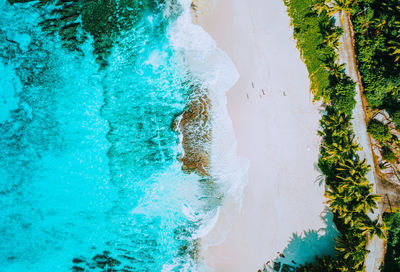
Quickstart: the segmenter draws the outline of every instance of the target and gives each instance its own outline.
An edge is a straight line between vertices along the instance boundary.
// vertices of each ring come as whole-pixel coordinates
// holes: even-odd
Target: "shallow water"
[[[181,152],[179,133],[171,128],[174,119],[181,114],[190,99],[192,86],[207,86],[204,78],[198,77],[187,62],[188,54],[182,46],[176,46],[177,40],[171,32],[176,30],[176,21],[185,9],[175,1],[117,1],[112,7],[109,1],[92,6],[77,2],[57,6],[51,1],[16,3],[12,5],[4,1],[0,3],[0,73],[0,230],[0,271],[197,271],[197,239],[216,215],[223,191],[230,186],[224,185],[225,179],[207,180],[197,175],[183,173],[178,158]],[[107,17],[99,18],[95,10],[106,7],[112,10]]]

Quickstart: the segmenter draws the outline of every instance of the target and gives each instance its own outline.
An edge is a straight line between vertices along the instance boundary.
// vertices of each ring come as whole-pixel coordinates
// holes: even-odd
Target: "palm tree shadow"
[[[319,175],[315,178],[314,182],[318,184],[320,187],[323,186],[325,187],[325,175],[321,169],[320,168],[318,164],[319,163],[317,162],[313,164],[314,170],[315,170],[321,175]],[[319,160],[320,156],[319,155],[318,162]]]
[[[325,227],[315,230],[310,229],[299,234],[294,232],[287,246],[282,252],[278,252],[278,257],[272,261],[267,262],[261,271],[267,272],[271,272],[275,271],[284,272],[296,271],[296,268],[306,263],[313,262],[316,255],[328,255],[332,256],[335,254],[334,247],[335,244],[334,239],[339,234],[333,222],[333,213],[327,208],[321,213],[321,219],[323,220]]]

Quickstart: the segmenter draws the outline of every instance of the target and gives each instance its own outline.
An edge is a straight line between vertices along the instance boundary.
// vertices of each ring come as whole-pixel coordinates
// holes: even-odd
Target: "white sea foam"
[[[229,117],[226,104],[227,104],[226,92],[235,84],[239,77],[239,75],[234,65],[228,56],[216,46],[216,43],[208,33],[201,27],[192,23],[190,0],[181,0],[179,1],[183,8],[183,12],[172,26],[169,32],[171,45],[180,53],[180,62],[184,64],[203,89],[207,89],[212,106],[212,126],[211,163],[211,173],[217,183],[224,194],[224,201],[229,203],[236,202],[237,206],[236,211],[240,209],[243,190],[247,183],[247,171],[249,163],[246,159],[238,157],[236,153],[236,141],[234,135],[232,123]],[[196,238],[201,238],[208,234],[217,222],[219,212],[216,212],[213,216],[208,218],[208,223],[199,230],[195,235]]]

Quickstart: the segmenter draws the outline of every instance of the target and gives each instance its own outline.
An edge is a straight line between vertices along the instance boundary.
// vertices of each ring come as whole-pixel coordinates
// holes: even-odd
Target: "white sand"
[[[325,251],[332,245],[331,237],[319,238],[323,233],[308,236],[305,243],[298,239],[285,250],[293,234],[311,230],[319,230],[326,227],[326,223],[321,217],[325,208],[324,188],[316,181],[320,174],[315,167],[318,159],[320,139],[317,135],[319,117],[319,106],[312,103],[312,96],[309,92],[309,82],[306,68],[300,58],[293,39],[289,18],[282,0],[221,0],[216,8],[207,14],[202,14],[196,22],[203,26],[215,39],[218,46],[228,54],[236,66],[240,74],[240,78],[236,85],[228,92],[228,108],[238,143],[237,149],[238,155],[250,159],[249,182],[244,192],[242,213],[233,216],[230,230],[225,241],[216,243],[216,237],[226,230],[227,220],[222,216],[214,229],[202,242],[206,264],[214,271],[245,272],[258,271],[266,261],[276,259],[278,251],[285,254],[286,263],[290,263],[292,255],[297,255],[296,261],[311,260],[313,255]],[[229,208],[225,207],[223,213],[229,213]]]

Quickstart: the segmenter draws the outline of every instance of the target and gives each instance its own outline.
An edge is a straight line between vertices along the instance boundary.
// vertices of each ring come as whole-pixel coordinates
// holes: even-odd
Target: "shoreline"
[[[261,269],[266,262],[278,258],[278,252],[286,255],[286,260],[279,260],[283,263],[311,261],[317,251],[333,249],[333,240],[334,230],[328,229],[330,217],[325,211],[324,187],[318,184],[319,173],[315,166],[318,160],[320,141],[317,131],[319,127],[320,105],[312,103],[312,95],[309,91],[309,82],[307,70],[301,59],[292,35],[292,28],[283,1],[275,0],[268,3],[258,0],[250,0],[245,2],[221,0],[213,10],[206,13],[202,12],[194,21],[201,26],[215,39],[217,44],[232,60],[240,74],[239,80],[227,94],[228,113],[233,123],[237,144],[237,156],[249,159],[248,184],[244,191],[241,213],[236,212],[234,203],[228,203],[221,207],[221,214],[215,227],[201,242],[205,265],[212,271],[248,271]]]

